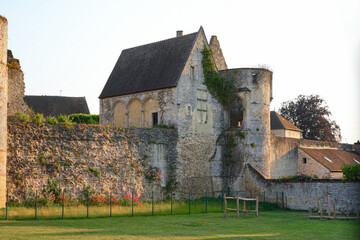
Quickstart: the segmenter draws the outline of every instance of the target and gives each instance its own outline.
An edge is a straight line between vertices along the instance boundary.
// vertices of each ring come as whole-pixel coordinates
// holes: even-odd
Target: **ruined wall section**
[[[9,117],[8,130],[9,134],[8,143],[8,151],[7,180],[9,192],[15,199],[22,198],[25,193],[40,191],[49,178],[58,180],[61,187],[66,188],[67,192],[78,197],[83,197],[84,184],[91,185],[93,189],[102,194],[109,194],[112,189],[114,194],[124,195],[134,190],[134,194],[139,195],[145,198],[151,196],[151,190],[160,190],[156,193],[162,193],[167,182],[167,177],[171,177],[171,167],[176,166],[176,146],[177,136],[176,131],[167,129],[120,129],[111,127],[87,125],[74,125],[70,127],[62,124],[52,125],[45,123],[42,127],[35,123],[28,123],[24,125],[17,117]],[[166,174],[162,183],[157,183],[146,178],[144,173],[152,167],[158,167]]]
[[[13,57],[11,50],[7,51],[8,81],[8,115],[13,115],[17,112],[21,111],[27,114],[33,114],[33,112],[25,102],[24,103],[25,89],[24,74],[21,68],[19,60]]]
[[[223,53],[219,42],[217,38],[217,36],[212,36],[210,40],[210,47],[213,51],[213,58],[215,62],[216,66],[219,71],[228,69]]]
[[[6,178],[7,144],[7,88],[8,80],[7,57],[7,40],[8,34],[7,29],[8,23],[6,18],[0,16],[0,208],[5,207],[6,199]]]

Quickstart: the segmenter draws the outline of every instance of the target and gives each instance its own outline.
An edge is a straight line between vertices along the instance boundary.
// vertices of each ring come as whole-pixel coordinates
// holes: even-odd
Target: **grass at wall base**
[[[329,240],[334,239],[358,239],[360,226],[359,221],[335,221],[307,220],[307,212],[299,211],[290,211],[277,210],[260,212],[259,218],[249,213],[246,217],[242,216],[238,219],[234,218],[224,218],[222,213],[210,213],[157,216],[116,217],[81,219],[16,221],[12,220],[8,221],[0,220],[0,239],[109,239],[302,239],[325,239]]]

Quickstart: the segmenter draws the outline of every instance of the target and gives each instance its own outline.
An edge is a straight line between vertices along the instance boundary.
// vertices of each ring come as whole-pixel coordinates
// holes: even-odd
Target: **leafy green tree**
[[[290,121],[296,126],[302,130],[303,130],[303,139],[318,140],[333,142],[337,142],[341,141],[341,133],[339,125],[334,121],[330,120],[331,113],[325,101],[318,95],[311,95],[307,96],[303,95],[299,95],[296,99],[292,100],[282,103],[279,113],[285,118]]]

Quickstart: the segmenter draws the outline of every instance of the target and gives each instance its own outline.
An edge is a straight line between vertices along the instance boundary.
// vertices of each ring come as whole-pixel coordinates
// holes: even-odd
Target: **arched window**
[[[140,101],[136,99],[130,103],[129,110],[129,127],[134,126],[138,127],[142,127],[142,106]]]
[[[156,100],[152,98],[150,98],[146,100],[144,107],[144,126],[147,127],[151,127],[158,124],[159,123],[158,120],[159,116],[158,115],[158,105]]]
[[[239,127],[243,125],[243,120],[244,110],[243,106],[242,101],[239,97],[234,97],[231,102],[230,107],[230,126],[233,127]]]
[[[122,103],[120,102],[116,104],[114,110],[114,126],[117,127],[126,127],[126,114],[125,116],[126,110],[125,105]]]

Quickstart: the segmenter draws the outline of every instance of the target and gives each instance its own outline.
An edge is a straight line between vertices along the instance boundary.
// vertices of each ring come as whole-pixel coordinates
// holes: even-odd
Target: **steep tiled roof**
[[[35,113],[41,113],[45,116],[57,116],[61,114],[66,115],[78,113],[89,114],[89,109],[85,97],[74,97],[52,96],[36,96],[28,95],[24,97],[24,101],[29,105],[29,107],[33,109]]]
[[[341,171],[341,167],[345,164],[359,164],[355,162],[357,161],[360,162],[360,155],[353,153],[335,149],[321,149],[303,148],[299,148],[303,151],[308,155],[317,161],[325,167],[331,171]]]
[[[100,99],[103,98],[128,94],[133,93],[172,87],[176,87],[177,83],[195,42],[198,32],[157,42],[128,49],[123,50],[106,84],[99,97]]]
[[[270,113],[271,129],[272,130],[279,129],[283,129],[297,131],[302,132],[302,130],[298,128],[293,124],[275,111],[271,111]]]

